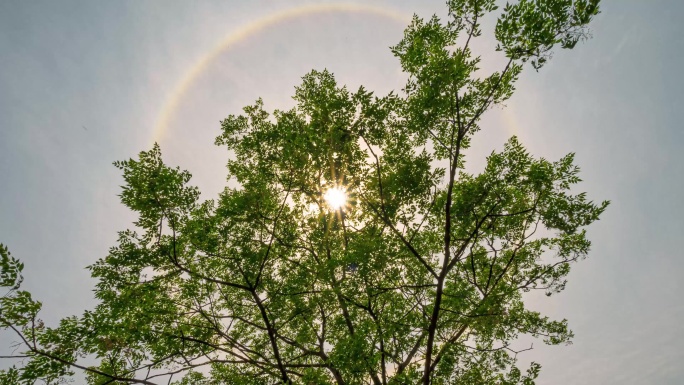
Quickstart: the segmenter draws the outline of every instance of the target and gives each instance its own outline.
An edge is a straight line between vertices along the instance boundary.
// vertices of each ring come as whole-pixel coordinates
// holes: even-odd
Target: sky
[[[405,77],[388,47],[400,41],[407,19],[414,13],[425,17],[446,11],[442,0],[362,1],[121,1],[99,2],[3,0],[0,4],[0,241],[25,263],[25,288],[44,304],[42,315],[48,324],[94,306],[93,281],[84,267],[105,256],[116,240],[116,231],[131,228],[134,217],[117,199],[123,179],[111,162],[132,157],[159,141],[166,163],[190,170],[205,199],[214,197],[225,184],[226,151],[213,145],[221,120],[262,96],[268,109],[292,107],[293,88],[310,69],[328,69],[353,90],[362,84],[379,95],[402,88]],[[537,361],[544,367],[537,384],[680,384],[684,374],[684,279],[684,257],[678,242],[684,233],[684,178],[682,113],[684,102],[684,27],[677,16],[684,13],[684,2],[677,0],[603,0],[602,12],[591,26],[593,38],[568,51],[556,50],[553,60],[538,73],[528,68],[506,108],[489,112],[470,152],[475,169],[477,156],[499,148],[514,133],[532,154],[554,160],[574,151],[584,181],[579,187],[593,199],[613,201],[601,220],[588,229],[593,245],[588,259],[574,266],[566,291],[552,298],[529,297],[529,305],[555,318],[567,318],[576,335],[572,346],[548,347],[539,342],[520,361]],[[483,68],[495,68],[498,59],[488,54],[493,42],[484,35],[474,47],[486,59]]]

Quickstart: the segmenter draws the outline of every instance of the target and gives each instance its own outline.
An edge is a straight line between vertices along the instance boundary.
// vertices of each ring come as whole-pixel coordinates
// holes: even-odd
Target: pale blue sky
[[[681,0],[604,0],[603,11],[592,26],[594,38],[568,52],[557,51],[553,61],[538,73],[527,71],[506,109],[490,113],[472,151],[473,156],[496,149],[514,132],[534,154],[554,159],[574,150],[585,181],[581,186],[593,199],[614,201],[601,220],[589,229],[594,248],[588,260],[577,265],[562,296],[530,299],[534,306],[553,316],[568,319],[576,334],[574,346],[548,348],[539,343],[521,359],[539,361],[544,367],[538,384],[681,384],[684,377],[684,283],[684,259],[678,242],[684,233],[684,178],[682,114],[684,102],[684,27],[680,20],[684,7]],[[49,323],[92,306],[92,281],[84,267],[105,255],[116,239],[116,231],[130,227],[133,217],[117,200],[121,178],[110,162],[134,156],[151,145],[154,129],[168,99],[187,73],[228,36],[262,17],[315,2],[299,1],[18,1],[0,1],[0,241],[25,262],[26,288],[45,304],[43,316]],[[354,87],[362,84],[381,93],[403,87],[398,65],[387,47],[400,40],[404,24],[394,19],[366,14],[330,13],[276,23],[236,43],[220,55],[189,87],[171,117],[161,144],[167,162],[189,169],[208,199],[221,188],[224,178],[225,151],[212,145],[220,120],[262,95],[268,108],[289,107],[294,86],[309,69],[329,68],[341,82]],[[379,1],[365,2],[403,14],[444,12],[443,1]]]

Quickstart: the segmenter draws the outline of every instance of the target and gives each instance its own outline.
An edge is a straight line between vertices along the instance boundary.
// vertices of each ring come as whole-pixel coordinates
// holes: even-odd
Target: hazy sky
[[[129,228],[134,217],[116,198],[123,180],[111,162],[132,157],[159,140],[167,163],[189,169],[205,198],[211,198],[224,186],[226,153],[212,144],[219,131],[219,121],[262,96],[268,109],[291,107],[293,88],[308,70],[329,68],[340,82],[354,88],[362,84],[380,94],[402,88],[404,77],[388,48],[400,40],[406,19],[414,12],[422,16],[445,12],[442,0],[332,2],[282,1],[4,1],[0,2],[0,241],[25,262],[25,287],[44,303],[43,317],[50,323],[93,306],[92,281],[84,267],[104,256],[116,240],[116,231]],[[531,297],[532,305],[553,317],[568,318],[577,338],[570,347],[546,347],[540,343],[520,357],[544,365],[538,384],[681,384],[684,377],[684,259],[679,242],[684,234],[684,132],[681,121],[684,102],[684,23],[684,1],[604,0],[603,11],[592,26],[593,38],[569,52],[558,50],[551,62],[538,73],[528,70],[506,108],[490,113],[470,155],[475,168],[475,157],[497,148],[513,133],[536,155],[554,159],[574,150],[585,181],[580,187],[595,200],[613,200],[603,218],[588,230],[594,245],[588,259],[575,266],[565,293],[551,298]],[[337,11],[297,12],[305,6],[338,3]],[[349,11],[353,4],[368,4],[385,11]],[[477,47],[485,54],[492,43],[483,37]]]

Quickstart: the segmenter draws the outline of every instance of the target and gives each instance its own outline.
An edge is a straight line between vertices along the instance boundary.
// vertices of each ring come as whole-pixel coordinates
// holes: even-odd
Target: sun
[[[343,208],[346,204],[347,200],[347,196],[346,191],[342,188],[336,187],[328,189],[324,195],[324,198],[327,203],[332,209],[337,210]]]

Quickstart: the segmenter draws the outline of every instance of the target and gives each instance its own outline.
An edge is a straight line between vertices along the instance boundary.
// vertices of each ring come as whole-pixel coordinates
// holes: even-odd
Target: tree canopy
[[[353,92],[337,84],[330,71],[311,71],[296,88],[292,110],[267,112],[261,99],[224,120],[215,144],[227,147],[229,186],[214,200],[199,201],[199,190],[190,184],[191,174],[163,163],[159,145],[133,159],[115,163],[125,179],[120,201],[139,216],[133,229],[122,231],[108,255],[90,265],[98,306],[49,328],[39,318],[41,304],[20,288],[23,264],[1,245],[0,284],[9,291],[0,300],[0,326],[18,341],[24,360],[0,373],[0,384],[59,383],[81,369],[90,384],[453,384],[533,384],[541,365],[518,368],[515,342],[522,334],[537,337],[549,344],[569,343],[572,335],[565,320],[553,320],[524,306],[524,293],[541,289],[549,295],[563,291],[571,265],[588,254],[590,244],[584,227],[597,220],[609,203],[594,203],[574,187],[580,180],[572,153],[555,161],[533,157],[513,136],[500,152],[491,152],[480,174],[465,171],[466,152],[485,112],[510,98],[520,73],[526,66],[538,70],[550,59],[553,48],[571,48],[588,36],[587,25],[598,12],[598,0],[518,0],[498,9],[495,0],[449,0],[447,20],[414,18],[392,50],[409,79],[402,91],[378,97],[362,87]],[[484,76],[470,47],[482,33],[482,18],[497,17],[493,35],[505,64],[501,70]]]

